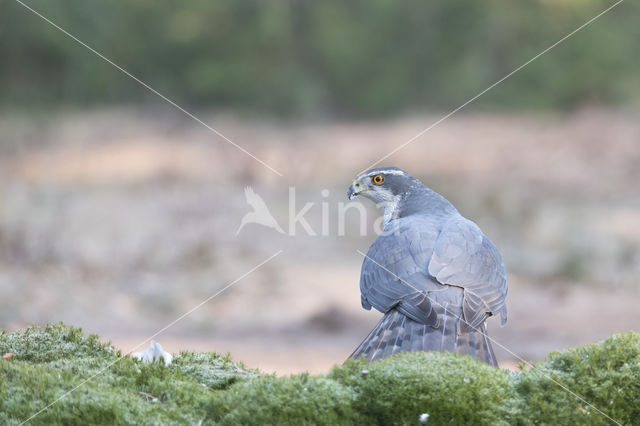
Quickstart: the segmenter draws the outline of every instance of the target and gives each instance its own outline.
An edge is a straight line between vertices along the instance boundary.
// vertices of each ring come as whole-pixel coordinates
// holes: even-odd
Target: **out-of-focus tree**
[[[601,0],[492,0],[477,2],[466,0],[406,1],[368,0],[279,0],[266,2],[257,0],[192,0],[177,2],[166,0],[68,0],[64,1],[28,0],[28,4],[157,89],[184,104],[283,115],[375,116],[401,113],[414,109],[448,109],[456,106],[500,78],[613,3]],[[536,61],[482,100],[486,108],[569,108],[588,102],[617,104],[634,102],[640,94],[640,56],[634,54],[640,41],[640,7],[626,2]],[[159,101],[102,60],[18,4],[7,0],[0,11],[0,105],[5,108],[20,107],[82,106],[93,104],[155,102]]]

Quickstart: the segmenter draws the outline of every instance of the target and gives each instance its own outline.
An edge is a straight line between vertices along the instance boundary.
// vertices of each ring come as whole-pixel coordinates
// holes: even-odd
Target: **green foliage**
[[[286,1],[230,0],[148,1],[70,0],[63,2],[32,0],[28,4],[147,83],[181,103],[279,114],[372,116],[397,113],[413,108],[449,109],[464,102],[612,4],[603,0],[516,1],[512,0],[471,1],[465,0],[406,1],[362,0]],[[78,105],[119,102],[163,102],[117,70],[15,2],[8,2],[2,13],[0,35],[0,100],[6,106]],[[488,106],[536,108],[567,108],[589,101],[619,103],[639,97],[640,58],[632,53],[637,46],[640,8],[625,3],[536,61],[481,99]]]
[[[417,424],[420,414],[429,414],[427,424],[610,424],[609,420],[597,411],[595,407],[623,424],[634,424],[640,416],[637,396],[640,392],[640,335],[634,332],[614,336],[602,342],[554,353],[531,369],[514,372],[493,368],[467,357],[444,353],[403,353],[369,364],[362,360],[351,360],[326,375],[312,376],[305,374],[282,377],[262,374],[219,354],[182,352],[169,367],[160,362],[146,364],[123,355],[108,344],[100,343],[97,336],[83,337],[81,330],[61,324],[42,328],[31,327],[11,334],[0,332],[0,353],[12,352],[16,357],[0,360],[0,424],[17,425],[50,404],[49,408],[31,420],[31,424],[244,424]],[[559,384],[584,398],[591,406],[563,388]]]

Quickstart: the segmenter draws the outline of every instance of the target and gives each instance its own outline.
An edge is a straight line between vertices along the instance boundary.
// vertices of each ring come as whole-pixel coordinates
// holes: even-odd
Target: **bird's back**
[[[485,316],[481,322],[470,327],[464,318],[465,290],[463,286],[443,283],[429,273],[430,262],[434,261],[435,250],[447,224],[467,221],[455,211],[447,218],[434,218],[424,215],[414,215],[394,221],[395,230],[379,237],[370,249],[363,263],[361,278],[362,301],[365,308],[374,307],[386,314],[350,357],[356,358],[362,356],[371,361],[402,351],[445,351],[472,356],[491,365],[496,365],[496,359],[486,333]],[[449,254],[454,255],[458,247],[452,246]]]

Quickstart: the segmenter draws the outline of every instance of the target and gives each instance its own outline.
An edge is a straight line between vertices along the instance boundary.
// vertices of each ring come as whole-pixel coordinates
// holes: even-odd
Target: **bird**
[[[361,304],[367,310],[374,308],[384,314],[382,318],[349,358],[365,357],[367,361],[373,361],[399,352],[410,351],[439,351],[468,355],[493,366],[497,366],[496,358],[486,330],[486,319],[500,314],[502,326],[507,322],[506,299],[508,288],[505,266],[500,253],[496,247],[474,222],[464,217],[447,199],[398,167],[377,167],[360,174],[347,190],[350,201],[360,196],[371,200],[383,210],[383,229],[364,256],[360,278]]]
[[[252,223],[259,224],[275,230],[283,234],[284,232],[273,216],[270,212],[263,199],[250,187],[245,187],[244,193],[247,202],[253,209],[253,211],[246,213],[241,220],[241,223],[236,233],[236,237],[247,223]]]

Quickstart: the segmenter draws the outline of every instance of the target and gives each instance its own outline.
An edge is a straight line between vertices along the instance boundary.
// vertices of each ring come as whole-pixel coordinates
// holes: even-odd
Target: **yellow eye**
[[[372,180],[374,184],[378,185],[382,184],[384,180],[383,176],[378,174],[373,177]]]

